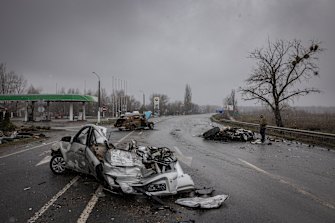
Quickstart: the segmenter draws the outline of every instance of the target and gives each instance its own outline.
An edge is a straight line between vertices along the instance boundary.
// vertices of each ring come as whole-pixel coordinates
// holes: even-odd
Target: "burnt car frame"
[[[154,129],[154,122],[150,121],[146,118],[144,114],[127,114],[129,115],[124,115],[124,116],[116,120],[116,122],[114,125],[114,127],[118,128],[120,131],[125,130],[147,129]]]

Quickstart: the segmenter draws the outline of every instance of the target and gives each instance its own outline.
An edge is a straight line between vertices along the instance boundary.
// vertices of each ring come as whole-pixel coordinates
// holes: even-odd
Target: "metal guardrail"
[[[313,131],[303,130],[288,128],[273,126],[267,126],[268,130],[276,132],[282,135],[286,135],[289,134],[290,136],[297,135],[304,137],[308,137],[312,138],[308,141],[314,141],[315,143],[315,139],[318,138],[317,142],[322,145],[326,145],[330,146],[335,147],[335,134],[329,133],[317,132]],[[218,120],[213,117],[214,120],[218,122],[222,122],[240,125],[244,126],[248,126],[256,128],[259,128],[259,124],[243,122],[224,119],[222,119]]]

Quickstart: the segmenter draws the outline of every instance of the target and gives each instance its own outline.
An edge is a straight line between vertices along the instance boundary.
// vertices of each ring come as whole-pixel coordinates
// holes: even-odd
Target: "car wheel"
[[[131,125],[130,128],[131,131],[135,130],[136,126],[135,125]]]
[[[62,155],[60,154],[56,154],[58,155],[53,156],[50,162],[50,167],[53,173],[59,175],[59,174],[63,174],[66,170],[66,163]]]
[[[204,140],[205,139],[213,139],[216,135],[220,133],[220,129],[219,127],[215,127],[203,133]]]

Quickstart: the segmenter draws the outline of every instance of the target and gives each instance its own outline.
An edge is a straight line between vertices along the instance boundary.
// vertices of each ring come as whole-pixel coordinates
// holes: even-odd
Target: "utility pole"
[[[98,112],[97,117],[98,115],[98,120],[97,122],[99,125],[100,121],[100,114],[101,106],[100,102],[101,104],[100,100],[101,102],[100,95],[100,91],[101,93],[100,88],[100,77],[96,72],[92,72],[98,79]]]
[[[142,103],[143,113],[145,110],[145,95],[144,91],[140,90],[140,91],[142,94]]]

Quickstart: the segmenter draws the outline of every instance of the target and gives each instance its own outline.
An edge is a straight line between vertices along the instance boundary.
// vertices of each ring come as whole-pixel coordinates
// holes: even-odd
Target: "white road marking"
[[[45,151],[38,155],[39,156],[44,156],[52,152],[50,151],[52,150],[49,150]]]
[[[191,167],[193,157],[192,159],[192,157],[184,156],[182,152],[180,151],[178,147],[174,146],[175,152],[176,150],[176,155],[178,159],[179,160],[181,161],[190,167]]]
[[[52,144],[58,141],[52,141],[54,142],[45,143],[45,144],[43,143],[40,145],[33,147],[22,150],[9,154],[2,156],[0,156],[0,159],[8,157],[14,155],[18,154],[31,150],[44,146]]]
[[[139,135],[141,135],[143,133],[142,129],[138,134]]]
[[[43,158],[40,162],[35,165],[35,166],[39,166],[46,163],[50,162],[50,161],[52,157],[49,155],[47,155],[47,156]]]
[[[102,192],[103,187],[100,185],[95,192],[89,202],[86,206],[84,210],[81,214],[78,220],[77,219],[77,223],[86,223],[86,221],[87,221],[99,198],[97,195]],[[119,140],[115,145],[116,146],[133,133],[135,131],[133,131],[131,132]]]
[[[33,217],[32,217],[26,222],[31,223],[32,223],[36,221],[54,202],[70,188],[80,177],[78,176],[76,176],[61,190],[44,205],[39,211],[35,213]]]
[[[81,214],[78,220],[77,219],[77,223],[85,223],[89,217],[89,216],[96,204],[99,198],[98,196],[102,191],[103,187],[100,185],[95,192],[90,200],[86,206],[84,210]]]
[[[257,171],[262,173],[268,176],[273,179],[277,180],[281,183],[287,185],[291,187],[298,192],[308,197],[322,205],[332,209],[335,209],[335,206],[332,204],[328,202],[323,200],[315,195],[307,191],[306,191],[297,185],[294,184],[288,181],[277,175],[272,174],[242,159],[238,158],[238,160]]]

